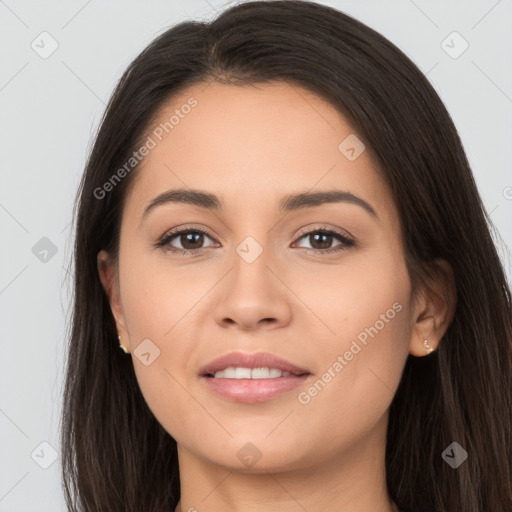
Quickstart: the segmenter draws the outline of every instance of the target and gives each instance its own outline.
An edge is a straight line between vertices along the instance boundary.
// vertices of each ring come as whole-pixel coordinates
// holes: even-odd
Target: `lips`
[[[199,382],[209,391],[230,401],[248,404],[254,404],[260,402],[264,402],[304,385],[314,378],[313,374],[306,369],[278,356],[265,352],[252,353],[236,352],[231,352],[216,359],[199,369]],[[259,371],[255,369],[266,369],[266,371]],[[252,375],[248,375],[250,369]],[[226,371],[230,376],[226,376]]]
[[[278,356],[265,352],[252,353],[236,352],[232,352],[215,359],[199,369],[199,375],[205,377],[213,377],[217,371],[222,371],[229,367],[240,367],[253,369],[256,368],[269,368],[278,369],[284,372],[288,372],[295,376],[305,375],[311,373],[306,369],[302,368]]]

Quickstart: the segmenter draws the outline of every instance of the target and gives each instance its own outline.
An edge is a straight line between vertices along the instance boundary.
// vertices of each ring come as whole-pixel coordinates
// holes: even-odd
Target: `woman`
[[[375,31],[339,11],[316,3],[290,0],[243,3],[224,11],[213,22],[183,22],[158,37],[129,66],[112,95],[87,164],[76,203],[75,291],[62,430],[64,485],[69,508],[90,511],[380,511],[471,512],[512,510],[511,459],[511,294],[490,233],[490,225],[454,124],[429,82],[403,53]]]

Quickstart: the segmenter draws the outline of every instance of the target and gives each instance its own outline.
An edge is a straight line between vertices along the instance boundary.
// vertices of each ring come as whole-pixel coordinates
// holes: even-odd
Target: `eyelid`
[[[325,225],[320,224],[313,227],[307,227],[300,230],[296,236],[297,239],[305,235],[319,231],[326,231],[331,232],[344,237],[351,240],[355,242],[355,237],[351,233],[346,230],[340,228],[336,228]]]

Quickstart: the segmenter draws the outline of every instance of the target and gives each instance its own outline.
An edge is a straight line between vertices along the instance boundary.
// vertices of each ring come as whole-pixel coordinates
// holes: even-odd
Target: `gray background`
[[[1,350],[0,363],[0,512],[65,511],[60,485],[59,428],[62,385],[65,323],[69,308],[71,283],[66,273],[72,249],[71,211],[76,188],[99,120],[112,89],[128,64],[152,39],[178,21],[191,18],[209,18],[233,2],[197,0],[169,1],[86,1],[48,2],[0,0],[0,134],[1,154],[0,225],[2,245],[0,265]],[[505,246],[512,247],[512,60],[512,0],[447,1],[405,0],[388,1],[338,1],[320,2],[341,9],[374,28],[400,47],[427,75],[454,119],[473,169],[483,200],[502,239],[499,249],[510,279],[510,262]],[[46,30],[58,44],[57,50],[44,60],[30,44],[49,50],[51,40],[39,34]],[[463,41],[449,34],[456,30],[470,45],[458,58],[451,58],[463,48]]]

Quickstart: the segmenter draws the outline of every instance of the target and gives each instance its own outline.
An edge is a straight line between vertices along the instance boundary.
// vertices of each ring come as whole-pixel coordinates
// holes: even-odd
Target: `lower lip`
[[[217,378],[202,376],[201,379],[210,390],[229,399],[236,402],[247,403],[252,403],[263,402],[272,398],[282,393],[290,391],[304,384],[304,383],[312,374],[306,374],[301,376],[279,377],[270,379],[239,379]]]

